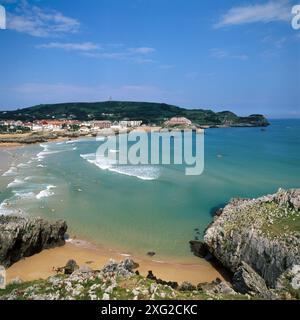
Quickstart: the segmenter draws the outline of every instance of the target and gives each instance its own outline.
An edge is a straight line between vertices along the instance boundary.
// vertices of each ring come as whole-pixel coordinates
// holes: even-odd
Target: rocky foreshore
[[[7,268],[16,262],[23,258],[28,257],[40,252],[44,249],[52,248],[56,246],[62,246],[65,242],[65,234],[67,230],[67,225],[65,221],[57,221],[52,223],[40,218],[31,218],[20,216],[0,216],[0,264]]]
[[[71,260],[63,267],[57,269],[57,275],[45,280],[23,283],[20,279],[16,279],[4,290],[0,291],[0,299],[11,300],[19,299],[38,300],[80,300],[151,299],[155,300],[168,299],[198,299],[202,300],[251,299],[300,299],[300,189],[284,190],[280,189],[276,194],[266,196],[256,199],[233,199],[225,208],[218,210],[217,214],[205,233],[203,243],[195,241],[191,243],[195,254],[202,257],[214,257],[226,268],[232,273],[227,282],[217,279],[210,283],[200,283],[196,286],[187,282],[179,283],[160,280],[150,270],[147,277],[142,277],[138,272],[139,265],[128,259],[119,263],[111,260],[103,269],[93,270],[87,265],[78,266],[75,260]],[[24,257],[39,252],[44,248],[63,244],[66,227],[65,222],[57,222],[53,224],[37,218],[0,217],[0,264],[7,266]]]
[[[5,290],[0,290],[0,300],[164,300],[168,299],[183,300],[217,300],[226,299],[230,300],[239,299],[251,299],[250,295],[237,294],[227,283],[217,280],[210,284],[206,283],[195,286],[187,282],[180,284],[167,282],[156,278],[150,270],[147,277],[141,277],[136,269],[140,266],[130,259],[118,262],[112,260],[100,270],[92,270],[89,266],[85,265],[79,267],[74,260],[69,261],[65,267],[59,268],[58,274],[47,279],[24,283],[19,279],[14,280]]]
[[[204,243],[193,243],[193,247],[202,257],[209,252],[225,267],[231,271],[233,275],[232,280],[233,286],[236,292],[253,294],[266,298],[279,298],[283,296],[300,298],[300,189],[285,190],[281,189],[275,194],[266,196],[256,199],[234,199],[224,208],[218,211],[213,223],[207,229],[204,236]]]
[[[42,133],[20,134],[1,134],[0,137],[0,147],[2,143],[3,144],[29,145],[32,144],[50,142],[48,141],[53,141],[59,139],[74,139],[78,138],[82,136],[87,136],[87,134],[76,132],[70,132],[64,131],[66,132],[46,133]]]

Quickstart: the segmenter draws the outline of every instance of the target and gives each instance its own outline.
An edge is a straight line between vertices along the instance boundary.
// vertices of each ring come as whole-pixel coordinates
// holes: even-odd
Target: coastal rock
[[[151,251],[146,254],[150,257],[153,257],[157,254],[155,252]]]
[[[300,189],[285,190],[281,189],[275,194],[255,199],[234,199],[224,208],[221,216],[217,218],[207,229],[204,236],[204,241],[212,255],[216,257],[223,265],[234,273],[238,270],[243,261],[247,264],[264,279],[268,287],[274,288],[279,277],[289,269],[296,265],[300,265],[300,214],[299,210],[300,198]]]
[[[201,258],[205,258],[209,252],[208,248],[206,244],[200,241],[190,241],[190,246],[192,253],[196,256]]]
[[[281,276],[278,280],[276,286],[276,291],[282,296],[286,299],[290,299],[292,298],[296,299],[300,299],[300,265],[296,265],[292,268],[288,270],[283,274]]]
[[[235,273],[232,280],[234,289],[238,292],[242,294],[259,295],[264,297],[268,295],[268,289],[265,282],[262,277],[257,274],[249,265],[242,261],[241,265]]]
[[[69,260],[64,268],[64,273],[68,275],[69,275],[73,273],[77,270],[79,269],[79,267],[76,262],[75,260]]]
[[[64,245],[65,242],[64,237],[67,229],[67,225],[65,221],[59,221],[52,223],[40,218],[32,218],[17,216],[0,216],[0,264],[7,268],[24,257],[28,257],[40,252],[44,249],[52,248],[52,247]]]
[[[179,286],[178,290],[181,291],[192,291],[196,290],[196,286],[195,286],[192,284],[188,282],[184,282]]]
[[[133,275],[134,273],[134,269],[138,268],[140,266],[132,260],[130,259],[126,259],[120,263],[115,262],[117,261],[111,260],[110,260],[108,264],[104,267],[102,271],[106,274],[111,273],[115,274],[119,276],[125,277],[129,277]]]
[[[201,283],[197,285],[197,290],[209,295],[235,295],[237,294],[231,286],[226,282],[219,280],[221,279],[217,279],[210,283]]]

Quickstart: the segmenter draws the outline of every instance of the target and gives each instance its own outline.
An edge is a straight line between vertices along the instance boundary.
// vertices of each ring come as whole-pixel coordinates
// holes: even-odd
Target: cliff
[[[300,277],[299,268],[296,267],[300,265],[300,189],[284,190],[280,189],[276,194],[266,196],[256,199],[234,199],[226,206],[215,220],[207,229],[204,236],[204,241],[210,253],[215,257],[227,268],[234,273],[233,281],[240,279],[241,275],[257,273],[265,282],[269,288],[277,289],[283,278],[287,279],[286,275],[289,275],[291,282]],[[291,283],[285,285],[291,286]],[[297,284],[293,289],[297,288]]]
[[[30,218],[18,216],[0,216],[0,265],[7,267],[11,266],[14,263],[25,257],[28,257],[40,252],[44,249],[63,245],[65,242],[64,238],[67,227],[66,222],[62,221],[59,221],[52,223],[40,218]]]

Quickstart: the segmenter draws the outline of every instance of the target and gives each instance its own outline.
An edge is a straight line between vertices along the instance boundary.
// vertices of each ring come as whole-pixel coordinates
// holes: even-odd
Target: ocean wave
[[[156,167],[148,166],[117,166],[119,167],[114,167],[109,169],[110,171],[129,176],[135,177],[139,179],[149,181],[158,179],[160,175],[160,169]]]
[[[49,197],[54,195],[55,193],[51,191],[52,189],[56,188],[56,186],[50,185],[44,190],[43,190],[36,195],[36,199],[40,200],[40,199]]]
[[[19,168],[27,168],[28,166],[29,165],[25,163],[21,163],[16,167]]]
[[[13,192],[17,198],[22,199],[33,199],[35,196],[36,195],[32,192],[17,191],[13,191]]]
[[[8,176],[13,176],[17,175],[17,171],[18,171],[16,167],[11,167],[10,169],[3,174],[1,175],[5,177]]]
[[[16,213],[16,210],[10,207],[9,199],[7,199],[3,201],[0,205],[0,216],[12,215]]]
[[[71,140],[66,142],[66,144],[70,144],[77,143],[86,142],[86,140],[82,139],[78,139],[76,140]]]
[[[84,159],[90,163],[95,165],[102,170],[107,170],[116,173],[129,176],[135,177],[142,180],[149,181],[158,179],[160,175],[160,170],[158,167],[142,165],[133,166],[131,165],[116,165],[116,161],[107,157],[102,157],[98,156],[94,153],[89,154],[81,154],[80,156]]]
[[[25,182],[24,180],[16,178],[15,180],[7,185],[7,188],[13,188],[24,184]]]

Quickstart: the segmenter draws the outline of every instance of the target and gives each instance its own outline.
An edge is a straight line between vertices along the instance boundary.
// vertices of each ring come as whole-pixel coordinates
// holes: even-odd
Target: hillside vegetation
[[[0,113],[0,119],[16,119],[26,121],[30,121],[42,119],[59,119],[96,120],[105,120],[118,121],[126,119],[135,120],[142,120],[144,124],[154,124],[158,125],[162,124],[165,120],[176,116],[189,118],[195,125],[218,125],[241,126],[266,126],[269,124],[265,117],[261,115],[251,115],[247,117],[240,117],[229,111],[220,112],[216,113],[210,110],[194,109],[186,109],[171,105],[161,103],[135,102],[106,101],[108,102],[83,103],[72,103],[50,104],[39,105],[28,108],[5,112]]]

